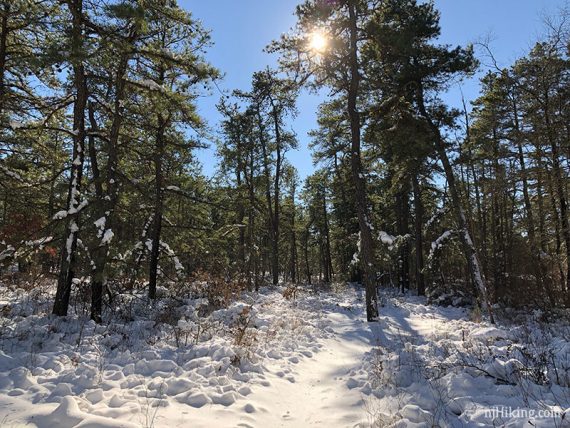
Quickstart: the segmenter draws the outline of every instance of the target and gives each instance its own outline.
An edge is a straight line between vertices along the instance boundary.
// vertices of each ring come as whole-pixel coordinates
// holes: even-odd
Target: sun
[[[325,51],[328,46],[328,39],[325,33],[319,30],[316,30],[309,34],[309,48],[313,51],[317,53],[321,53]]]

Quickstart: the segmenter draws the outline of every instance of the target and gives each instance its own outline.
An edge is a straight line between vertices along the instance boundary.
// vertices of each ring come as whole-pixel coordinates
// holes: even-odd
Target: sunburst
[[[329,44],[329,40],[325,32],[321,30],[315,30],[309,34],[309,47],[311,51],[321,54],[328,48]]]

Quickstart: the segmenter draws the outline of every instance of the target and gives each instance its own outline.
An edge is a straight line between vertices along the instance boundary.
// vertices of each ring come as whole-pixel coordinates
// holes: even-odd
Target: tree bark
[[[2,16],[0,20],[0,118],[4,112],[5,106],[5,79],[7,55],[7,42],[9,31],[8,20],[10,12],[10,2],[3,2],[4,11],[2,9]]]
[[[349,51],[350,79],[348,90],[347,103],[351,134],[351,166],[352,178],[355,189],[356,204],[360,234],[360,260],[362,268],[362,276],[365,293],[367,319],[369,322],[378,320],[378,308],[374,266],[374,242],[372,236],[371,225],[368,213],[368,205],[364,172],[361,156],[361,129],[360,116],[357,105],[361,78],[359,71],[357,13],[355,0],[348,0],[349,19],[350,47]]]
[[[164,181],[163,174],[163,163],[165,144],[165,129],[167,124],[165,119],[161,113],[157,113],[157,130],[155,144],[154,162],[155,170],[155,190],[154,213],[153,223],[151,231],[151,247],[149,263],[149,284],[148,295],[150,299],[156,299],[156,293],[160,251],[160,241],[162,225],[163,211],[163,185]]]
[[[415,245],[416,267],[415,265],[416,277],[417,293],[421,296],[425,295],[425,280],[423,271],[424,267],[423,240],[423,226],[424,210],[421,195],[421,191],[418,174],[414,174],[412,178],[412,182],[414,198],[415,222]]]
[[[297,245],[296,228],[296,224],[295,193],[295,188],[293,187],[291,194],[291,204],[292,208],[291,219],[290,228],[291,226],[291,238],[290,247],[291,245],[290,254],[290,270],[291,280],[294,285],[297,281]]]
[[[310,227],[312,223],[312,221],[307,224],[303,238],[304,260],[305,258],[306,275],[308,284],[311,285],[312,281],[311,274],[311,269],[309,259],[309,247]]]
[[[83,37],[83,5],[82,0],[75,0],[67,2],[72,18],[71,40],[72,50],[72,66],[74,75],[73,82],[75,93],[75,99],[73,113],[73,161],[71,166],[70,181],[66,207],[69,216],[71,210],[77,210],[80,204],[82,177],[83,173],[85,140],[85,112],[88,94],[82,55]],[[67,239],[62,243],[60,269],[58,279],[58,284],[53,309],[53,315],[63,316],[67,315],[68,310],[75,264],[75,255],[79,230],[78,220],[79,213],[74,213],[68,221],[66,229]]]
[[[269,163],[269,158],[266,138],[264,136],[265,131],[261,114],[258,108],[257,114],[257,118],[260,135],[260,140],[262,152],[265,180],[265,192],[267,207],[267,221],[270,243],[271,247],[270,264],[272,276],[272,283],[277,286],[279,277],[279,250],[278,239],[279,227],[276,221],[278,222],[278,216],[274,208],[274,203],[277,210],[279,209],[277,198],[279,193],[274,193],[273,198],[271,194],[271,175]],[[279,192],[274,186],[273,190]],[[274,184],[278,182],[276,177]],[[277,170],[276,175],[277,178]]]
[[[238,133],[236,143],[237,144],[236,177],[237,190],[236,207],[236,221],[238,225],[242,225],[239,227],[238,248],[238,253],[239,271],[241,275],[244,275],[246,267],[245,258],[245,244],[246,246],[245,234],[246,230],[243,226],[243,222],[245,217],[245,209],[243,201],[242,188],[243,185],[242,180],[242,174],[245,174],[245,169],[242,155],[243,147],[241,140],[242,136],[240,130]]]
[[[331,251],[330,234],[330,229],[329,225],[327,208],[326,197],[323,191],[322,203],[323,215],[323,224],[324,228],[323,232],[324,238],[324,262],[326,269],[328,279],[324,281],[327,283],[331,282],[334,272],[333,272]]]
[[[272,225],[273,229],[272,236],[272,267],[273,277],[272,279],[273,285],[277,285],[279,281],[279,255],[280,213],[280,187],[282,156],[282,142],[278,111],[272,98],[270,98],[272,109],[272,115],[274,123],[274,127],[276,148],[276,160],[274,184],[274,195],[273,193],[274,203]]]
[[[403,189],[399,190],[396,195],[398,233],[401,237],[405,237],[409,232],[409,201],[408,197],[407,184],[405,184]],[[407,240],[402,245],[399,252],[398,269],[398,275],[400,292],[403,293],[409,288],[409,258],[410,248]]]
[[[95,213],[95,219],[105,218],[104,226],[98,231],[101,239],[92,251],[92,260],[94,264],[91,275],[92,279],[91,286],[91,319],[98,323],[102,323],[102,304],[103,288],[106,282],[106,267],[108,262],[111,239],[105,239],[105,233],[112,230],[114,222],[114,214],[119,195],[117,171],[119,158],[118,153],[119,139],[123,121],[123,103],[125,96],[126,75],[130,56],[126,51],[120,57],[116,74],[114,108],[113,117],[107,147],[108,156],[107,163],[107,191],[105,197],[98,197]],[[133,32],[126,43],[131,44],[135,36]],[[92,109],[90,109],[90,119],[94,119],[92,115]],[[90,140],[90,153],[93,148]],[[99,193],[102,187],[99,183]]]

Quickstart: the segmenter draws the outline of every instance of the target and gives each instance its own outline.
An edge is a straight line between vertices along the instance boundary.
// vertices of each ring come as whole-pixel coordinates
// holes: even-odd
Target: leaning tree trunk
[[[73,85],[75,92],[75,99],[73,113],[73,158],[70,173],[70,181],[67,200],[67,214],[74,214],[67,223],[66,232],[67,237],[62,246],[60,266],[57,289],[53,309],[53,315],[63,316],[67,315],[74,272],[75,256],[79,231],[78,208],[80,204],[81,187],[83,171],[85,146],[85,112],[88,95],[84,66],[82,60],[83,32],[83,15],[82,0],[77,0],[67,3],[72,16],[71,41],[73,62],[72,66],[74,75],[73,80]]]
[[[350,81],[348,92],[347,103],[351,134],[351,166],[352,178],[355,190],[356,205],[360,234],[360,259],[362,270],[363,284],[365,288],[367,321],[375,321],[378,317],[378,307],[374,266],[374,244],[368,210],[368,205],[364,172],[361,156],[361,129],[360,116],[357,106],[357,102],[360,86],[360,78],[358,59],[358,32],[355,0],[348,0],[349,16],[350,48],[349,54],[350,74]]]
[[[449,159],[446,150],[444,141],[438,126],[434,123],[425,106],[423,88],[420,83],[417,93],[417,102],[420,113],[424,118],[432,131],[434,139],[435,149],[442,163],[448,184],[452,206],[457,222],[459,235],[467,262],[471,280],[478,294],[482,309],[487,311],[491,322],[494,323],[494,319],[491,307],[488,298],[487,289],[475,246],[471,237],[455,180],[455,176]]]

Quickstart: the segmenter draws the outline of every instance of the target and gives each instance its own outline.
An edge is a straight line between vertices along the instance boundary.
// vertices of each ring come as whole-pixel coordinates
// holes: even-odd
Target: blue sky
[[[263,52],[263,47],[293,26],[296,20],[293,14],[295,7],[302,0],[180,0],[181,6],[192,12],[212,33],[213,46],[207,54],[207,59],[224,73],[225,77],[219,86],[224,92],[236,89],[248,90],[252,73],[275,64],[277,58]],[[436,6],[441,11],[442,42],[455,45],[475,42],[491,35],[493,51],[501,66],[507,66],[526,53],[543,32],[542,15],[552,13],[565,4],[566,0],[435,0]],[[306,148],[309,141],[307,132],[315,127],[317,107],[322,98],[304,92],[298,101],[299,116],[291,122],[290,126],[297,134],[299,141],[299,150],[288,152],[287,157],[298,170],[302,179],[314,170],[310,151]],[[199,110],[212,128],[216,128],[220,118],[215,106],[221,95],[215,90],[213,95],[199,99]],[[216,166],[215,150],[200,150],[197,155],[203,166],[204,173],[211,176]],[[478,80],[462,82],[462,90],[468,102],[478,96]],[[460,89],[455,86],[445,98],[451,105],[459,107],[461,103]]]

